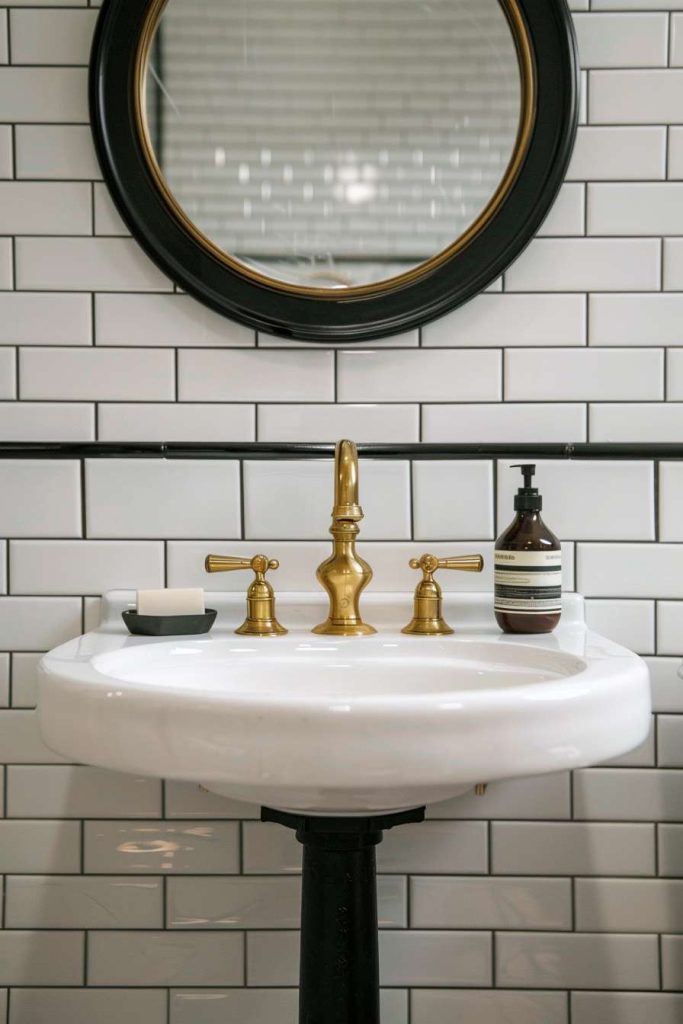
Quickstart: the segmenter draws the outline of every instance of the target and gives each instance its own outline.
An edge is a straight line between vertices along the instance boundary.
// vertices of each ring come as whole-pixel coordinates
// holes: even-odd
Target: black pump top
[[[514,499],[514,505],[515,511],[540,511],[542,508],[542,498],[537,488],[532,486],[533,477],[536,471],[536,464],[515,464],[509,468],[520,468],[524,478],[524,486],[519,488],[517,494]]]

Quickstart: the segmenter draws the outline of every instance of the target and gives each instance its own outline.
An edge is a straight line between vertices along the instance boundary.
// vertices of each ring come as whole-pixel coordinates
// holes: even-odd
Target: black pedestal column
[[[390,815],[361,818],[309,817],[262,808],[262,821],[276,822],[296,831],[297,838],[303,845],[303,876],[299,1023],[304,1024],[379,1024],[379,980],[375,846],[382,841],[383,830],[424,819],[424,808]]]

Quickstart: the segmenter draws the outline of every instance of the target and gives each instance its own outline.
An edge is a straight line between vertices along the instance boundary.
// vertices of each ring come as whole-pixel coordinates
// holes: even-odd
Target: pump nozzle
[[[514,464],[509,468],[520,468],[524,478],[524,486],[519,488],[514,501],[514,506],[517,511],[540,511],[542,507],[542,499],[539,494],[538,489],[532,486],[533,477],[536,472],[536,464]]]

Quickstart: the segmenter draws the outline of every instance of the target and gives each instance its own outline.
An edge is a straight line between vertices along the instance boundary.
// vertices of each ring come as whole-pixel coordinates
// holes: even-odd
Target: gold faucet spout
[[[359,608],[360,594],[372,579],[372,568],[356,553],[355,542],[360,530],[358,524],[363,517],[363,512],[358,499],[358,455],[355,442],[343,440],[336,445],[335,460],[335,489],[330,532],[333,538],[333,554],[321,564],[317,571],[317,578],[328,594],[330,603],[328,618],[312,631],[318,634],[344,636],[370,635],[377,631],[363,621]]]

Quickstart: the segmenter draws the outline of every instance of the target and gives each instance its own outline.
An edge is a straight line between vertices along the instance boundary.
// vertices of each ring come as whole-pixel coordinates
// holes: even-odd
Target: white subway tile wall
[[[683,238],[683,43],[683,0],[573,0],[582,63],[584,112],[567,182],[538,239],[487,293],[423,330],[348,349],[258,337],[181,294],[128,237],[102,183],[87,123],[87,63],[97,0],[16,0],[0,14],[0,439],[8,441],[331,441],[343,435],[374,442],[680,441],[683,436]],[[0,941],[0,1024],[224,1024],[296,1024],[300,848],[289,831],[257,822],[258,808],[214,796],[191,784],[152,780],[68,764],[42,746],[35,720],[39,653],[97,623],[99,593],[113,586],[207,585],[201,563],[209,548],[250,555],[261,540],[281,560],[280,589],[306,589],[325,552],[332,484],[329,463],[123,461],[0,461],[0,760],[0,873],[4,878]],[[502,783],[429,808],[427,823],[390,832],[378,850],[384,1021],[388,1024],[680,1024],[683,1013],[683,731],[683,469],[677,463],[538,463],[548,521],[564,541],[565,585],[586,594],[589,623],[648,657],[657,723],[641,749],[607,766]],[[377,587],[409,593],[415,583],[407,559],[432,543],[444,554],[479,550],[490,560],[492,540],[510,519],[516,478],[507,465],[479,462],[367,464],[363,469],[364,536]],[[490,568],[482,577],[443,581],[452,589],[491,587]],[[241,591],[244,582],[226,574],[209,586]]]

